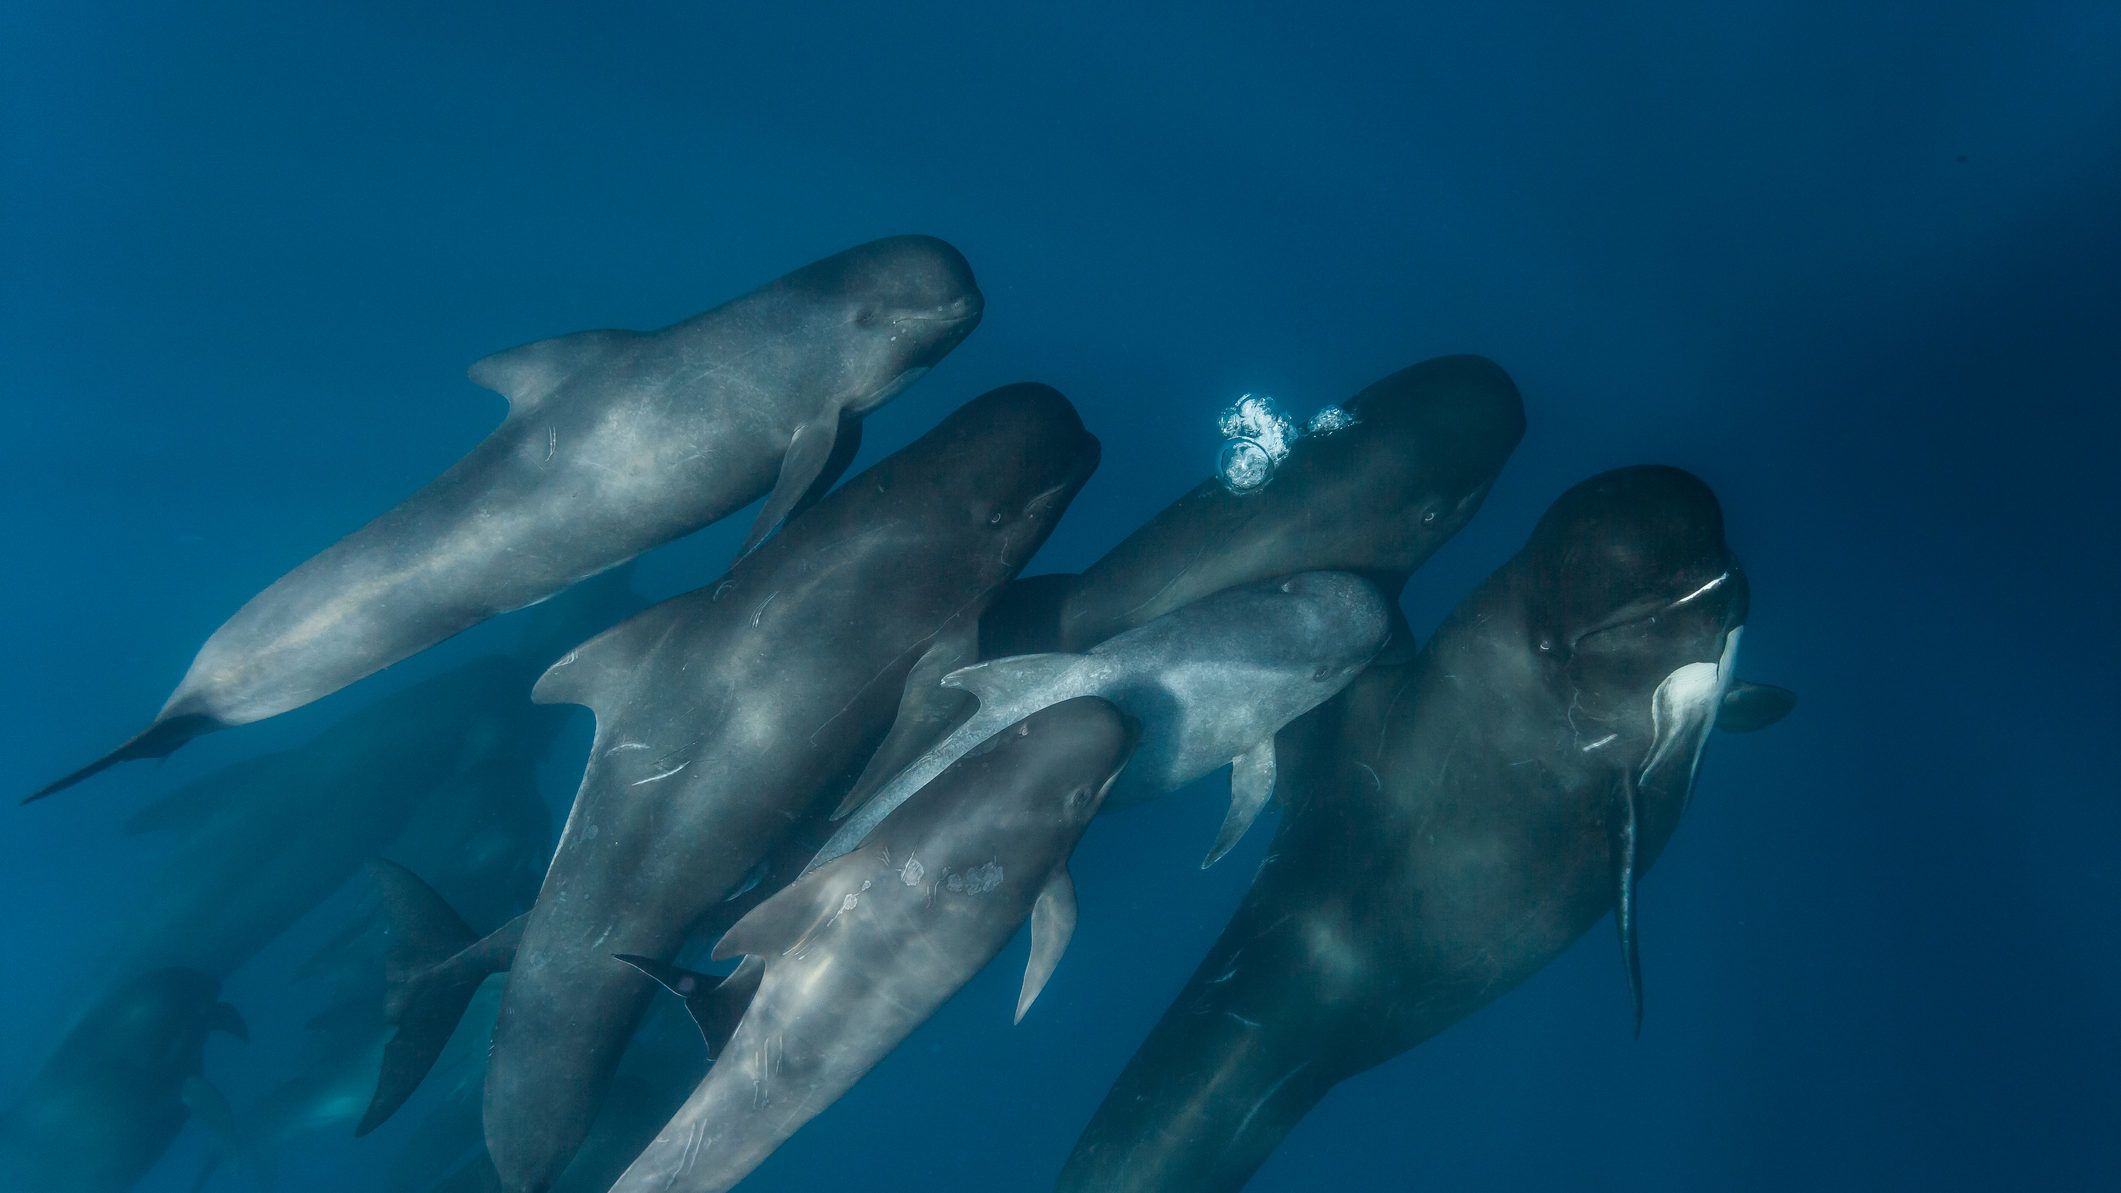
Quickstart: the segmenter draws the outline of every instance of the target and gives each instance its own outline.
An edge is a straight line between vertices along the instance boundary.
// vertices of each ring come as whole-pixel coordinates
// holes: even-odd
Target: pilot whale
[[[715,957],[745,956],[756,971],[756,992],[707,1076],[615,1185],[612,1193],[720,1193],[736,1184],[804,1124],[838,1099],[998,954],[1028,916],[1033,942],[1016,1009],[1018,1022],[1037,998],[1069,942],[1077,917],[1075,891],[1065,863],[1132,749],[1132,728],[1114,706],[1093,696],[1045,706],[953,764],[885,819],[861,848],[809,873],[747,914],[717,944]],[[717,979],[625,957],[692,1003]],[[710,1013],[700,1024],[712,1043],[720,1028]]]
[[[400,880],[390,901],[412,951],[398,960],[397,1028],[366,1126],[380,1120],[413,1088],[484,973],[512,963],[488,1067],[484,1118],[488,1148],[507,1189],[547,1189],[587,1132],[603,1088],[654,987],[610,955],[623,952],[664,962],[808,814],[827,812],[888,727],[912,665],[939,642],[971,635],[987,602],[1039,547],[1096,465],[1100,449],[1064,396],[1042,385],[1020,384],[991,391],[959,408],[923,437],[851,480],[708,586],[649,608],[560,658],[536,685],[536,700],[587,705],[597,720],[588,765],[536,904],[519,926],[473,946],[463,922]]]
[[[118,749],[33,793],[40,799],[125,760],[164,756],[200,734],[264,719],[317,700],[497,614],[532,605],[593,574],[710,524],[767,495],[744,550],[837,480],[859,447],[859,419],[924,373],[968,335],[983,313],[983,299],[961,254],[939,239],[906,235],[872,242],[826,258],[703,314],[657,331],[597,330],[542,340],[488,357],[471,366],[470,379],[509,398],[507,420],[457,464],[397,506],[296,568],[254,597],[210,637],[151,725]]]
[[[1413,661],[1373,668],[1284,737],[1307,737],[1284,776],[1289,811],[1235,917],[1114,1085],[1075,1146],[1058,1183],[1064,1193],[1209,1193],[1239,1189],[1280,1141],[1335,1084],[1413,1047],[1524,981],[1612,911],[1640,1026],[1636,880],[1666,846],[1688,801],[1711,725],[1757,729],[1789,711],[1789,693],[1736,680],[1732,670],[1750,599],[1746,576],[1724,540],[1720,507],[1704,483],[1674,468],[1630,468],[1594,478],[1569,491],[1547,511],[1524,548],[1454,611]]]
[[[1142,746],[1108,803],[1125,807],[1177,789],[1226,765],[1232,767],[1230,811],[1202,867],[1213,864],[1242,836],[1272,794],[1275,771],[1274,736],[1283,726],[1334,695],[1361,671],[1387,640],[1391,622],[1384,600],[1370,583],[1350,573],[1318,572],[1218,592],[1108,640],[1082,655],[1056,653],[1010,656],[951,671],[936,683],[977,697],[978,711],[899,773],[867,791],[879,774],[867,771],[842,806],[853,814],[817,855],[813,868],[852,850],[879,822],[965,752],[1041,707],[1089,694],[1110,700],[1142,724]],[[918,668],[909,680],[908,705],[919,705],[927,695]],[[887,739],[871,763],[895,757],[894,743]],[[924,720],[903,712],[893,732]]]
[[[1354,571],[1371,580],[1388,600],[1396,600],[1410,575],[1472,518],[1525,431],[1522,399],[1505,370],[1481,356],[1461,355],[1431,359],[1383,377],[1343,403],[1352,425],[1295,440],[1270,486],[1235,494],[1210,477],[1124,539],[1082,573],[1032,576],[1015,582],[982,621],[980,650],[983,657],[1050,651],[1079,652],[1222,589],[1306,571]]]

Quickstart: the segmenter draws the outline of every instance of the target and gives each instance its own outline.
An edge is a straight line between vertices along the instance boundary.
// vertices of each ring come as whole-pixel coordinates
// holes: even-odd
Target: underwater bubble
[[[1237,439],[1224,443],[1218,462],[1218,474],[1225,487],[1233,493],[1245,493],[1261,488],[1271,480],[1275,470],[1273,461],[1259,444],[1251,440]]]
[[[1246,393],[1218,416],[1218,429],[1225,439],[1247,439],[1257,444],[1277,466],[1286,456],[1292,443],[1300,434],[1297,424],[1270,395]]]
[[[1336,404],[1323,407],[1314,414],[1306,428],[1306,435],[1328,435],[1353,425],[1357,421],[1351,413]]]
[[[1266,485],[1302,430],[1269,395],[1246,393],[1218,415],[1218,429],[1225,439],[1218,462],[1218,473],[1225,487],[1234,493],[1250,492]]]

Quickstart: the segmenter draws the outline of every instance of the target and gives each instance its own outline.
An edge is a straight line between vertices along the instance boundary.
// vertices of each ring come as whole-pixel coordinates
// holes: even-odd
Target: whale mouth
[[[890,321],[894,326],[917,324],[950,327],[976,320],[983,316],[984,302],[967,297],[958,299],[948,305],[925,313],[911,313],[894,316]]]
[[[1568,641],[1571,649],[1594,636],[1641,623],[1672,612],[1708,597],[1726,585],[1733,577],[1733,569],[1727,568],[1717,575],[1675,599],[1652,597],[1630,602],[1576,634]]]

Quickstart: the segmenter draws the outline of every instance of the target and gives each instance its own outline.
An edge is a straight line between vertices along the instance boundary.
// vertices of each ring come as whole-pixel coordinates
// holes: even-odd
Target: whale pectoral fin
[[[940,632],[908,673],[897,717],[887,735],[831,818],[840,820],[866,801],[874,792],[971,715],[977,703],[967,692],[942,686],[942,677],[976,657],[979,627],[977,622],[954,624]]]
[[[1634,1015],[1634,1033],[1639,1039],[1643,1020],[1643,991],[1636,918],[1637,898],[1637,869],[1639,830],[1637,784],[1632,775],[1622,780],[1609,813],[1610,855],[1612,859],[1616,923]]]
[[[471,382],[509,398],[512,416],[530,409],[576,372],[606,360],[639,338],[639,333],[616,329],[604,329],[579,332],[536,341],[486,356],[472,364],[466,372]]]
[[[850,876],[875,866],[867,850],[857,850],[837,857],[800,877],[741,917],[723,936],[710,955],[715,961],[738,956],[766,958],[798,952],[816,932],[839,912],[848,893],[860,884]]]
[[[1035,902],[1031,916],[1031,950],[1013,1022],[1019,1023],[1045,986],[1070,942],[1077,921],[1078,907],[1071,876],[1064,864],[1055,869]]]
[[[587,640],[552,664],[535,683],[530,698],[539,704],[577,704],[597,712],[600,721],[615,710],[616,697],[625,690],[643,660],[690,606],[689,594],[657,604]]]
[[[1725,731],[1743,733],[1763,729],[1777,723],[1793,710],[1798,696],[1791,690],[1771,685],[1752,683],[1740,680],[1733,682],[1722,698],[1716,714],[1715,728]]]
[[[757,990],[764,966],[754,958],[749,958],[727,977],[703,974],[644,956],[614,953],[615,958],[639,970],[682,1000],[701,1032],[710,1062],[720,1055]]]
[[[1276,780],[1275,739],[1270,735],[1231,763],[1231,798],[1228,813],[1210,850],[1201,863],[1201,868],[1206,869],[1222,858],[1245,834],[1272,796]]]
[[[834,415],[801,423],[796,429],[783,460],[778,478],[738,554],[747,555],[781,524],[822,495],[845,469],[859,446],[860,423],[855,419],[841,419]],[[853,444],[843,452],[838,445],[843,437]]]

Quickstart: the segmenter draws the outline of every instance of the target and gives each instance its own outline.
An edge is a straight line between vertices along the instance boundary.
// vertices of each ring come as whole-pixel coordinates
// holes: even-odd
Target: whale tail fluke
[[[763,978],[763,962],[748,956],[731,974],[720,977],[699,973],[643,956],[614,953],[614,957],[640,971],[683,1001],[702,1034],[710,1061],[717,1059],[734,1033]]]
[[[24,804],[38,801],[90,778],[115,765],[129,761],[165,757],[194,738],[227,726],[212,716],[201,714],[184,714],[158,720],[111,752],[37,790],[20,801]]]
[[[377,858],[368,867],[380,891],[390,927],[385,1017],[395,1030],[385,1049],[376,1091],[354,1134],[363,1137],[390,1117],[414,1091],[433,1066],[484,979],[512,965],[524,918],[520,916],[481,940],[443,898],[409,869]]]

